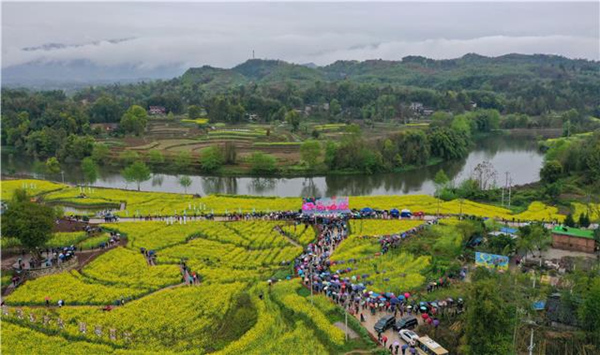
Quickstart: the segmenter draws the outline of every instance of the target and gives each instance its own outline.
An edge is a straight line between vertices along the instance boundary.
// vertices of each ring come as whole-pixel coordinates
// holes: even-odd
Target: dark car
[[[398,330],[405,329],[410,329],[415,327],[418,325],[418,321],[416,317],[412,316],[408,316],[400,319],[394,324],[394,329],[398,331]]]
[[[386,315],[378,320],[376,324],[374,326],[375,331],[379,333],[383,333],[384,332],[389,328],[393,326],[395,322],[395,317],[391,315]]]

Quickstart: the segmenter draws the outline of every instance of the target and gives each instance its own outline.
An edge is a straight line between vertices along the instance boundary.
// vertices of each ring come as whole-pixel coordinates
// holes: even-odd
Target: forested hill
[[[253,59],[228,70],[205,66],[200,68],[191,68],[180,79],[185,83],[197,83],[212,89],[226,89],[231,86],[249,83],[276,85],[289,82],[301,87],[310,85],[317,81],[332,81],[347,80],[363,83],[397,86],[406,86],[444,90],[484,90],[500,92],[513,92],[533,83],[559,85],[576,85],[572,89],[593,85],[589,88],[598,92],[600,75],[600,63],[586,60],[574,60],[559,56],[510,54],[498,57],[486,57],[475,54],[468,54],[460,58],[448,60],[435,60],[417,56],[406,57],[399,61],[376,60],[358,61],[339,61],[323,67],[311,67],[274,60]]]
[[[302,65],[276,60],[253,59],[227,70],[206,66],[188,69],[182,76],[169,80],[158,80],[126,85],[118,84],[90,87],[79,90],[67,98],[63,92],[34,92],[10,89],[2,89],[2,112],[15,115],[25,110],[35,120],[48,107],[68,106],[90,117],[90,122],[119,122],[123,113],[133,104],[147,109],[151,106],[164,106],[167,113],[184,114],[191,107],[201,107],[212,121],[237,123],[252,115],[265,122],[284,119],[285,113],[292,109],[305,112],[308,106],[311,116],[334,121],[366,120],[383,121],[388,119],[409,117],[414,107],[421,107],[422,112],[444,111],[458,114],[475,109],[496,109],[502,114],[523,114],[541,118],[535,126],[559,125],[556,114],[573,109],[577,111],[577,117],[600,116],[600,62],[570,59],[558,56],[512,54],[493,58],[470,54],[457,59],[437,60],[414,56],[406,57],[399,61],[370,60],[366,61],[338,61],[326,66]]]

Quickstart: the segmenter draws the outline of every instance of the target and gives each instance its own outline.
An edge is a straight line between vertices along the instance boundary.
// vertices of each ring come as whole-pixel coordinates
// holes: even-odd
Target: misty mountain
[[[11,87],[22,86],[39,89],[76,89],[91,85],[108,85],[114,83],[133,83],[158,79],[174,79],[182,84],[198,86],[210,92],[221,92],[237,86],[252,83],[273,86],[292,84],[305,88],[316,82],[332,82],[343,80],[381,85],[408,86],[446,90],[470,89],[509,92],[528,80],[541,83],[562,80],[581,82],[597,79],[600,72],[600,62],[580,59],[569,59],[561,56],[509,54],[497,57],[488,57],[476,54],[468,54],[456,59],[436,60],[418,56],[408,56],[398,60],[368,60],[364,61],[340,60],[326,66],[301,65],[278,60],[251,59],[230,69],[203,66],[184,70],[178,66],[167,66],[148,68],[138,65],[100,66],[86,60],[77,60],[66,62],[34,62],[2,69],[2,85]]]
[[[114,83],[128,83],[159,79],[169,79],[180,75],[185,71],[178,66],[163,66],[152,68],[146,68],[140,65],[131,64],[112,66],[106,66],[98,65],[88,60],[72,60],[70,61],[41,61],[2,68],[2,85],[8,87],[25,87],[37,89],[63,89],[83,87],[91,85],[106,85]],[[47,44],[36,49],[32,48],[27,50],[51,50],[65,46],[62,44]]]
[[[446,90],[470,89],[475,90],[493,90],[501,92],[509,92],[520,86],[525,81],[548,83],[558,80],[581,82],[598,79],[600,72],[600,63],[596,61],[576,60],[550,55],[531,55],[511,54],[498,57],[488,57],[475,54],[468,54],[460,58],[448,60],[435,60],[419,56],[407,56],[398,61],[382,60],[352,61],[337,61],[327,66],[311,68],[278,60],[251,59],[231,69],[223,69],[211,67],[190,68],[179,79],[184,83],[198,85],[209,91],[223,91],[235,86],[251,83],[274,86],[280,86],[288,82],[303,88],[318,82],[333,82],[343,80],[387,86],[407,86]]]

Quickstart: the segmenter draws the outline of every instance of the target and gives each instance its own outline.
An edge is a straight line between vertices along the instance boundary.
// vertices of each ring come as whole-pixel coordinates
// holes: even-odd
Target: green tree
[[[249,161],[251,168],[252,172],[256,174],[270,174],[275,172],[277,168],[277,162],[275,157],[271,155],[260,152],[255,152],[250,156]]]
[[[52,157],[48,159],[47,160],[45,164],[45,171],[49,174],[57,174],[61,172],[61,167],[59,162],[57,158],[56,157]]]
[[[300,115],[296,110],[292,109],[286,113],[285,118],[286,122],[288,123],[292,126],[292,130],[293,132],[297,131],[298,128],[300,124]]]
[[[106,123],[104,122],[114,123],[119,122],[121,115],[122,110],[118,103],[117,103],[110,97],[106,96],[102,96],[94,102],[89,111],[90,117],[90,122]]]
[[[98,174],[98,167],[94,160],[92,158],[88,157],[82,160],[81,167],[84,177],[85,181],[90,184],[92,184],[97,180]]]
[[[181,151],[175,158],[173,162],[174,166],[174,167],[177,171],[188,170],[191,164],[192,160],[192,159],[191,155],[189,151]]]
[[[103,165],[108,157],[110,153],[109,147],[105,144],[101,143],[95,143],[92,150],[91,156],[94,161],[99,164]]]
[[[523,250],[530,252],[535,256],[535,249],[541,254],[543,250],[547,248],[551,242],[550,232],[541,224],[531,224],[519,228],[519,238],[517,241],[517,248]]]
[[[321,153],[321,146],[319,142],[315,140],[307,140],[301,145],[300,149],[301,159],[306,162],[309,168],[312,169],[317,166]]]
[[[213,146],[205,148],[201,151],[200,158],[200,162],[202,170],[208,172],[212,172],[217,170],[223,166],[224,160],[222,151],[216,146]]]
[[[545,162],[540,172],[540,176],[542,180],[547,183],[553,183],[557,181],[563,173],[563,168],[561,164],[558,160],[551,160]]]
[[[200,118],[202,114],[202,112],[201,108],[195,105],[190,105],[188,108],[188,117],[189,119],[193,119]]]
[[[479,110],[474,112],[475,125],[478,132],[488,132],[495,129],[499,128],[500,115],[498,111],[494,109],[489,109],[485,110]]]
[[[504,355],[513,353],[512,342],[512,335],[514,311],[514,306],[510,306],[511,298],[507,297],[508,291],[502,288],[498,281],[492,278],[473,281],[468,289],[467,302],[468,305],[465,316],[466,324],[465,328],[466,354],[481,355],[481,354],[492,355]]]
[[[224,163],[227,164],[234,164],[236,163],[237,155],[237,150],[235,144],[236,143],[230,142],[229,141],[225,143],[223,151]]]
[[[590,226],[590,221],[589,217],[587,213],[581,213],[579,217],[579,226],[583,228],[586,228]]]
[[[179,183],[184,189],[184,191],[187,195],[187,190],[192,183],[192,181],[190,177],[186,175],[179,177]]]
[[[542,225],[538,224],[530,225],[530,231],[528,237],[532,242],[533,247],[538,250],[541,258],[542,251],[544,251],[550,245],[551,241],[549,230]]]
[[[70,134],[67,138],[62,148],[59,153],[61,160],[66,161],[78,161],[92,154],[95,143],[93,137],[89,136],[79,136],[74,134]]]
[[[333,99],[330,101],[329,110],[330,114],[334,117],[338,116],[342,111],[342,108],[338,100],[337,99]]]
[[[129,165],[136,161],[140,159],[139,155],[136,151],[130,150],[124,150],[124,151],[120,153],[119,158],[123,165]]]
[[[336,156],[338,148],[337,144],[336,143],[332,141],[328,141],[326,144],[325,149],[324,163],[331,169],[335,169],[336,167]]]
[[[468,153],[469,140],[463,135],[452,129],[446,127],[432,128],[428,132],[428,137],[432,155],[437,156],[445,160],[457,159],[466,156]]]
[[[11,202],[2,217],[2,223],[1,227],[3,236],[10,236],[19,240],[20,244],[34,255],[36,260],[40,260],[40,254],[39,250],[44,247],[50,238],[55,224],[55,212],[53,208],[26,200],[24,201],[15,201]]]
[[[140,184],[145,181],[149,180],[151,178],[151,174],[150,170],[143,161],[137,161],[127,167],[122,171],[122,175],[126,181],[131,183],[136,182],[138,191],[140,190]]]
[[[568,227],[575,227],[576,225],[576,223],[573,217],[572,213],[568,213],[563,223],[563,224]]]
[[[382,153],[383,159],[385,163],[386,164],[390,167],[398,166],[396,164],[395,157],[397,153],[397,148],[391,140],[392,139],[386,139],[383,144]]]
[[[151,165],[156,166],[163,164],[165,160],[163,155],[161,151],[156,149],[153,149],[148,152],[148,160]]]
[[[436,174],[434,178],[434,183],[439,186],[444,187],[449,181],[449,179],[444,170],[440,169]]]
[[[460,134],[461,134],[468,139],[470,139],[472,131],[472,128],[470,123],[468,119],[465,115],[459,115],[453,118],[450,128],[456,132]]]
[[[586,292],[586,296],[578,312],[582,328],[586,331],[592,342],[596,344],[600,344],[600,277],[596,276],[590,281],[591,285],[589,285],[589,291]]]
[[[560,181],[551,184],[547,184],[545,187],[545,195],[546,195],[553,201],[558,201],[558,199],[561,193],[562,193],[563,185]]]
[[[147,113],[145,109],[140,106],[136,105],[132,105],[123,115],[120,122],[120,125],[123,130],[128,133],[132,133],[136,135],[139,135],[144,132],[147,124]]]
[[[433,181],[436,188],[435,192],[435,196],[439,198],[447,187],[450,180],[444,171],[444,170],[440,169],[436,174]]]

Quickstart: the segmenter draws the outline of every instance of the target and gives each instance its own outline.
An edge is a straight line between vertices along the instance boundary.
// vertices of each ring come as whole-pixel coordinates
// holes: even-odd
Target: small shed
[[[166,115],[166,108],[162,106],[149,106],[149,114],[152,115]]]
[[[593,234],[594,231],[563,226],[558,226],[552,229],[552,245],[554,248],[574,251],[578,251],[590,253],[594,253],[596,244]]]
[[[118,129],[119,125],[118,123],[93,123],[89,126],[93,129],[100,129],[101,131],[110,132],[114,131]]]

